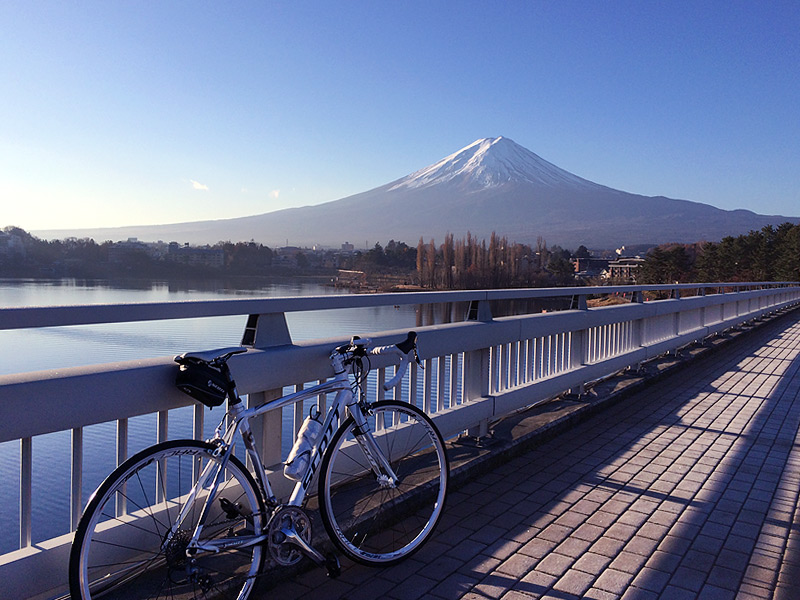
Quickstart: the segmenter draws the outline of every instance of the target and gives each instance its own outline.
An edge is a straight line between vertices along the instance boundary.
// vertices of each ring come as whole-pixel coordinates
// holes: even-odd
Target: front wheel
[[[219,467],[221,458],[215,455],[215,445],[191,440],[176,440],[156,445],[133,456],[117,468],[101,485],[91,498],[77,528],[70,556],[69,577],[72,598],[86,600],[101,598],[149,599],[178,598],[229,598],[243,600],[252,591],[264,557],[262,546],[197,553],[193,558],[187,555],[187,547],[195,531],[212,486],[195,485],[206,467]],[[252,477],[239,460],[231,456],[220,477],[216,495],[207,512],[199,542],[213,542],[222,538],[242,537],[261,531],[264,520],[263,502]]]
[[[383,473],[376,475],[354,431],[355,424],[351,416],[337,430],[323,459],[319,484],[320,512],[328,534],[340,550],[351,559],[364,564],[379,566],[394,564],[419,549],[432,533],[442,515],[447,489],[449,467],[442,436],[428,416],[412,404],[389,400],[371,404],[368,420],[373,438],[391,468],[396,480]]]

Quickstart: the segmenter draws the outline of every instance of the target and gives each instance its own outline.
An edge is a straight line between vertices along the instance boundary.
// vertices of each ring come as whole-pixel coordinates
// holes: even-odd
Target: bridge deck
[[[800,439],[797,434],[800,423],[800,315],[795,311],[740,337],[735,343],[649,386],[523,454],[459,487],[451,494],[444,521],[433,540],[416,555],[396,567],[381,570],[345,563],[341,577],[330,581],[319,568],[260,592],[259,597],[332,599],[391,598],[591,599],[800,598]]]

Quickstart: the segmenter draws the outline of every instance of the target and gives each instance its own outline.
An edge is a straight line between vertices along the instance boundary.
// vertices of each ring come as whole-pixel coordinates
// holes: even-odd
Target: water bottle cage
[[[368,423],[364,423],[364,425],[360,426],[357,425],[353,426],[352,431],[353,435],[358,436],[364,435],[370,431]]]

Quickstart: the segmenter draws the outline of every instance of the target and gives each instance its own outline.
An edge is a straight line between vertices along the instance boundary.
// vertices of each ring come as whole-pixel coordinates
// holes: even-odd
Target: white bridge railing
[[[497,419],[593,381],[740,324],[800,303],[800,283],[744,283],[661,286],[628,286],[361,295],[89,306],[0,309],[0,330],[232,315],[250,315],[243,342],[255,350],[233,358],[230,363],[240,391],[254,404],[331,376],[328,353],[342,338],[293,343],[284,318],[286,312],[408,304],[470,303],[469,317],[465,321],[418,328],[419,346],[425,370],[410,369],[399,395],[430,413],[446,438],[464,432],[483,436]],[[73,531],[86,500],[81,491],[85,464],[83,430],[97,423],[114,423],[117,465],[128,456],[128,425],[131,418],[156,414],[154,440],[166,440],[171,412],[193,402],[174,387],[175,366],[169,357],[31,373],[0,376],[0,442],[19,442],[19,549],[0,556],[0,580],[6,590],[24,590],[25,597],[48,598],[66,593],[66,567],[72,534],[32,544],[33,460],[33,438],[56,431],[71,436],[71,473],[69,489],[47,489],[49,495],[70,498],[70,521],[63,530]],[[265,461],[276,470],[281,466],[283,437],[294,435],[303,417],[302,407],[296,407],[292,425],[285,427],[279,410],[269,414],[257,427]],[[562,297],[570,310],[492,318],[492,302]],[[587,309],[587,296],[629,295],[631,303]],[[370,393],[375,398],[381,381],[391,376],[392,366],[376,362]],[[379,344],[396,342],[406,332],[355,332],[372,338]],[[204,429],[204,406],[193,408],[193,434],[200,438]],[[645,293],[667,294],[669,299],[643,302]]]

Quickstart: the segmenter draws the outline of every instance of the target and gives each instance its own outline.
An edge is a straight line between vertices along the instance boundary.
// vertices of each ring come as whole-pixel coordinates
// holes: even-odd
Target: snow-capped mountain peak
[[[480,139],[437,162],[397,181],[389,190],[421,188],[448,182],[473,189],[494,187],[509,183],[527,183],[542,186],[603,187],[563,170],[509,139],[502,137]]]

